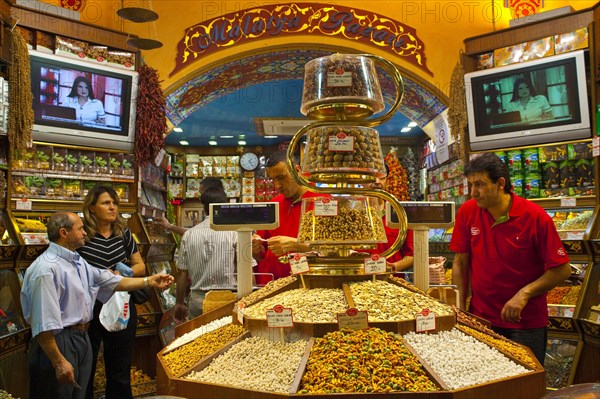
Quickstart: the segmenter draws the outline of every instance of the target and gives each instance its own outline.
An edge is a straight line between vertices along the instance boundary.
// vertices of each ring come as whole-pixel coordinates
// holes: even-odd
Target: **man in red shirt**
[[[512,340],[529,347],[542,365],[545,357],[548,316],[546,293],[569,277],[571,272],[569,260],[553,222],[547,213],[540,206],[511,193],[511,183],[507,165],[494,153],[486,153],[470,162],[464,173],[468,181],[471,198],[460,207],[456,217],[450,248],[455,254],[453,265],[453,280],[461,294],[461,308],[465,309],[466,297],[471,291],[470,312],[490,321],[494,330]]]
[[[253,255],[258,263],[254,270],[258,274],[255,282],[259,285],[263,285],[274,279],[290,276],[290,264],[279,262],[279,258],[291,252],[305,252],[309,250],[308,244],[298,243],[297,240],[301,216],[302,198],[316,197],[324,195],[308,191],[306,187],[300,185],[293,179],[288,168],[286,151],[278,151],[270,156],[266,164],[267,176],[272,179],[275,189],[280,193],[270,201],[279,203],[279,228],[267,231],[258,231],[253,238]],[[297,171],[301,169],[296,165]]]

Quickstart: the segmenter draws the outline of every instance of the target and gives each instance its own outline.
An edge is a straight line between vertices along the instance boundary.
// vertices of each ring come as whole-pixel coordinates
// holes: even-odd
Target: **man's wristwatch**
[[[149,281],[148,277],[144,277],[144,279],[143,279],[145,287],[149,287]]]

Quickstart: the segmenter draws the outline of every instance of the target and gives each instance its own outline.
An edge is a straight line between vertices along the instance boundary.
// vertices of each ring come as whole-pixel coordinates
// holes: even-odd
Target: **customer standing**
[[[115,273],[119,273],[116,269],[116,265],[121,262],[127,263],[131,268],[134,276],[145,276],[146,268],[130,230],[126,226],[126,222],[118,213],[119,197],[113,188],[105,186],[98,186],[88,192],[83,204],[83,209],[85,230],[87,234],[85,246],[78,250],[81,256],[93,266],[102,269],[108,269]],[[92,380],[88,387],[87,399],[93,399],[93,382],[100,345],[102,342],[106,374],[106,399],[123,399],[132,398],[130,375],[133,348],[136,332],[137,314],[134,302],[130,299],[130,318],[127,328],[121,331],[110,332],[101,325],[99,315],[102,305],[99,301],[95,303],[94,310],[94,317],[91,323],[89,331],[93,352]]]
[[[204,297],[209,290],[230,290],[235,288],[236,254],[237,232],[231,231],[216,231],[211,229],[210,220],[207,216],[202,222],[186,231],[182,239],[177,266],[178,271],[177,282],[176,304],[174,310],[174,320],[178,323],[185,321],[187,316],[191,319],[202,314]],[[209,215],[210,203],[227,203],[227,195],[222,188],[212,187],[205,190],[200,198],[206,214]],[[188,285],[188,277],[191,281],[191,289],[188,300],[188,312],[184,305],[186,289]]]
[[[224,190],[224,188],[222,180],[216,177],[206,177],[199,183],[200,198],[207,189],[212,187],[216,187]],[[190,228],[175,225],[170,223],[166,217],[159,216],[155,220],[155,222],[164,228],[171,231],[176,234],[184,236],[182,235]],[[208,211],[205,212],[208,214]]]
[[[51,216],[47,226],[48,237],[51,242],[47,250],[34,261],[26,270],[20,297],[24,318],[31,325],[32,337],[28,352],[29,376],[29,399],[84,399],[89,381],[92,364],[92,350],[87,331],[92,316],[94,300],[106,302],[115,291],[126,291],[150,286],[165,289],[173,283],[173,277],[163,274],[159,274],[145,278],[125,278],[91,266],[74,251],[84,245],[86,235],[81,218],[73,213],[67,212],[58,212]]]
[[[505,337],[529,347],[542,365],[545,357],[548,316],[546,293],[569,277],[571,271],[568,257],[552,220],[544,210],[536,204],[511,193],[511,183],[507,165],[494,153],[485,153],[469,163],[464,172],[468,181],[471,198],[459,207],[449,249],[456,253],[453,262],[453,283],[457,285],[461,295],[461,308],[465,309],[466,297],[471,291],[470,312],[490,321],[494,330]]]

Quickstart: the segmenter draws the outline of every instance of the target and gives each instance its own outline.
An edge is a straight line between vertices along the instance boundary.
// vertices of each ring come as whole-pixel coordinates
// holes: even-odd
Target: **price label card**
[[[576,199],[574,198],[561,198],[560,206],[563,207],[575,207],[576,205]]]
[[[355,330],[363,330],[369,328],[368,321],[368,311],[360,311],[355,308],[349,308],[346,312],[337,314],[338,322],[338,327],[340,330],[344,328]]]
[[[585,232],[583,231],[570,231],[566,233],[568,234],[567,235],[566,239],[569,240],[583,240]]]
[[[166,154],[166,151],[163,149],[161,149],[155,158],[155,165],[160,167],[161,163],[162,163],[164,158]]]
[[[32,201],[27,199],[25,197],[19,200],[16,200],[16,210],[32,210]]]
[[[322,198],[324,199],[314,201],[314,205],[315,209],[314,210],[315,216],[337,216],[338,212],[338,200],[333,200],[329,198]]]
[[[435,330],[436,324],[435,314],[427,309],[423,309],[421,312],[416,314],[416,332],[421,332]]]
[[[299,254],[295,254],[289,258],[289,262],[291,267],[291,273],[295,275],[305,273],[310,271],[306,256]]]
[[[344,132],[340,132],[335,135],[330,135],[328,139],[328,151],[345,152],[354,152],[354,137],[346,135]]]
[[[352,72],[348,71],[345,71],[341,68],[337,68],[335,71],[327,73],[327,87],[352,87]]]
[[[592,143],[592,153],[593,157],[595,157],[600,156],[600,137],[597,136],[593,138]]]
[[[374,254],[370,257],[365,259],[364,264],[364,274],[371,274],[386,273],[386,267],[387,263],[385,258],[377,254]]]
[[[277,305],[267,311],[266,315],[268,327],[274,328],[278,328],[293,327],[293,317],[291,308],[285,308],[281,305]]]
[[[244,304],[242,303],[238,303],[237,316],[238,321],[243,325],[244,313]]]

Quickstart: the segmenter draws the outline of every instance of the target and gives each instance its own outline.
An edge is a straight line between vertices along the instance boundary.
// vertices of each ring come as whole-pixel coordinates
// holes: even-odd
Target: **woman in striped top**
[[[119,197],[112,187],[102,186],[98,186],[90,190],[84,200],[83,209],[85,230],[87,234],[85,246],[78,250],[81,256],[89,263],[95,267],[109,269],[115,274],[120,273],[115,269],[118,262],[129,264],[135,277],[144,276],[146,272],[146,267],[131,232],[126,226],[126,222],[118,212]],[[125,399],[132,398],[130,374],[133,347],[136,331],[137,315],[135,305],[130,299],[130,317],[128,326],[124,331],[110,332],[103,327],[98,319],[102,304],[96,300],[94,308],[94,318],[90,324],[89,335],[93,351],[93,360],[92,375],[87,390],[86,399],[93,399],[93,384],[96,365],[100,344],[103,343],[103,348],[106,376],[106,399]]]

